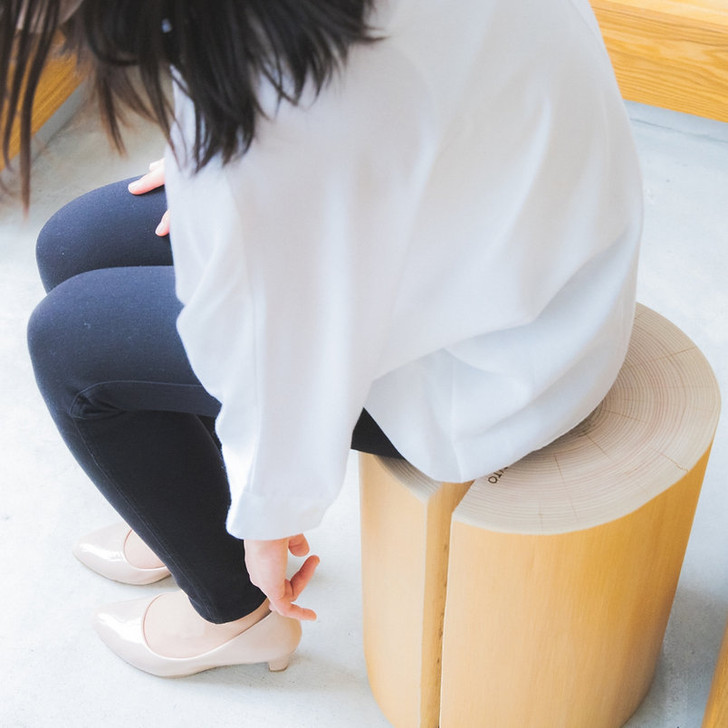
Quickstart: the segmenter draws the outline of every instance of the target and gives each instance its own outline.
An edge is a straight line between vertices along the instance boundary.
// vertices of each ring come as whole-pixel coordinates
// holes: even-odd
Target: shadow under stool
[[[628,720],[649,690],[662,643],[719,414],[720,396],[712,369],[696,347],[674,324],[639,304],[627,358],[615,384],[598,408],[574,430],[510,467],[468,484],[435,483],[404,461],[361,455],[361,492],[364,647],[370,685],[380,708],[395,728],[618,728]]]

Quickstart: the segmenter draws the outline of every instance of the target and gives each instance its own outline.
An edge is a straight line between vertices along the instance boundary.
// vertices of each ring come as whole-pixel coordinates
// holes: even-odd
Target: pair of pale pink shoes
[[[130,664],[146,672],[163,677],[182,677],[216,667],[267,662],[271,671],[285,670],[301,638],[300,622],[263,609],[263,617],[242,632],[209,649],[201,647],[198,653],[182,657],[171,657],[158,653],[150,647],[145,630],[145,623],[150,607],[159,597],[139,599],[112,604],[101,608],[95,613],[93,624],[102,641],[116,654]],[[84,565],[108,579],[132,585],[147,585],[161,580],[171,575],[167,567],[141,568],[129,562],[125,549],[132,532],[127,524],[121,523],[97,531],[80,540],[73,549],[73,553]]]

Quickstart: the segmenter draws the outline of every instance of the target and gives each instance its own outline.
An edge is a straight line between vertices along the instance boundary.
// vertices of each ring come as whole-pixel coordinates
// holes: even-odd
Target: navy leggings
[[[138,197],[128,193],[126,180],[94,191],[68,204],[51,218],[39,235],[37,254],[40,274],[47,293],[29,322],[29,347],[38,385],[63,439],[82,468],[107,500],[164,562],[197,611],[209,621],[220,623],[240,618],[262,604],[264,596],[250,581],[245,568],[243,542],[228,534],[224,525],[229,503],[228,483],[213,425],[220,404],[204,390],[191,369],[174,324],[181,308],[174,291],[174,274],[169,241],[153,232],[166,207],[163,188]],[[400,455],[368,414],[363,412],[351,438],[354,449],[395,457]]]

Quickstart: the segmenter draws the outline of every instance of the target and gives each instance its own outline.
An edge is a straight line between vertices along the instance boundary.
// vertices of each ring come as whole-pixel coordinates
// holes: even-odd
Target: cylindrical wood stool
[[[721,649],[716,666],[702,726],[702,728],[725,728],[728,724],[728,624],[725,631]]]
[[[496,728],[616,728],[623,725],[642,700],[651,682],[669,614],[718,417],[719,394],[712,370],[695,346],[670,322],[640,305],[627,360],[611,392],[587,420],[559,440],[506,469],[479,480],[469,487],[435,484],[404,463],[363,456],[361,473],[365,656],[374,697],[395,728],[465,728],[485,726]]]

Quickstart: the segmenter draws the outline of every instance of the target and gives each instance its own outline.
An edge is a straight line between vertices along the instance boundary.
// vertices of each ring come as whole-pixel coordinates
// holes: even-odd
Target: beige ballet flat
[[[267,662],[271,671],[285,670],[292,654],[300,642],[302,632],[300,622],[272,612],[243,632],[220,646],[194,657],[176,658],[162,656],[152,651],[147,643],[144,632],[144,621],[150,606],[158,597],[116,603],[99,609],[95,614],[94,627],[102,640],[111,650],[128,663],[141,670],[160,677],[183,677],[216,667]]]
[[[73,554],[82,563],[95,572],[111,580],[127,584],[138,585],[145,585],[154,583],[171,575],[169,571],[165,566],[154,568],[141,568],[131,565],[126,557],[124,549],[127,540],[131,532],[131,528],[123,522],[96,531],[80,539],[73,548]]]

